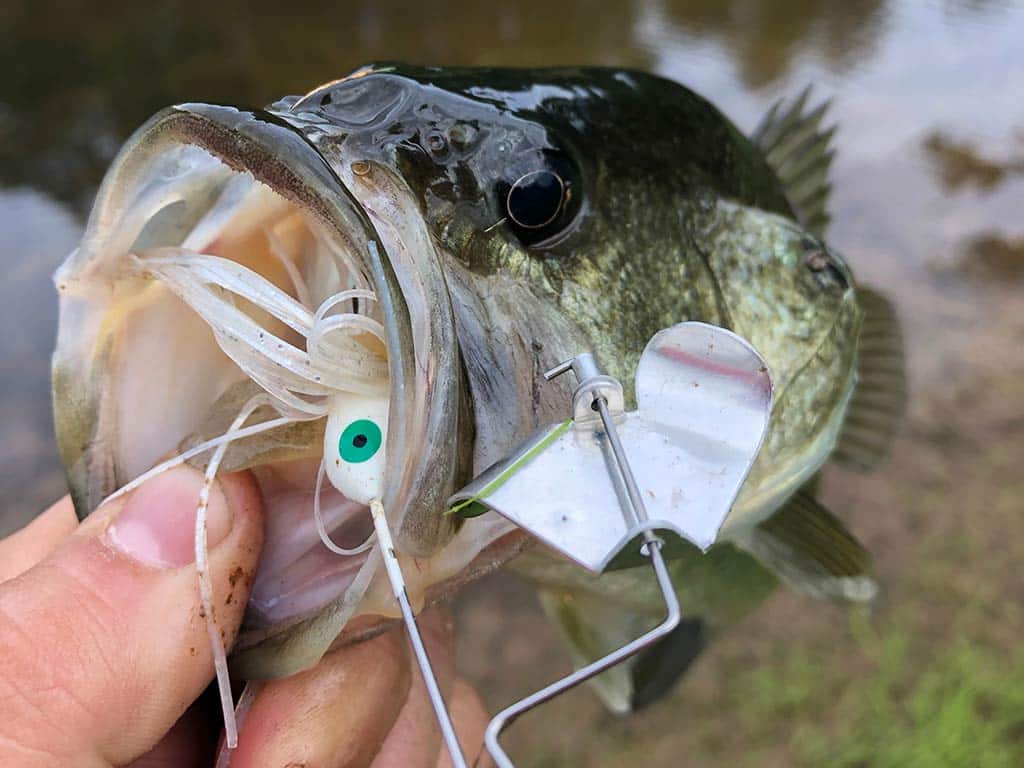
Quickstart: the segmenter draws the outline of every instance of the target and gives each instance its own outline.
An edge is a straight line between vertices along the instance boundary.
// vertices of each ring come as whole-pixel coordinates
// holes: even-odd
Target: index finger
[[[57,548],[59,544],[77,528],[78,522],[70,497],[65,496],[22,528],[0,541],[0,583],[19,575],[43,560]]]

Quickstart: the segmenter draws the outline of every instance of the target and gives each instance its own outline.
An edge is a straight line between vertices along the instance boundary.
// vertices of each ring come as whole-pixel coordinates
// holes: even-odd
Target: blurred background
[[[627,720],[606,714],[589,691],[579,691],[516,723],[507,740],[522,765],[779,766],[1016,766],[1024,764],[1024,578],[1024,216],[1024,9],[1000,0],[901,2],[894,0],[674,0],[403,3],[398,0],[274,3],[267,0],[145,3],[4,1],[0,8],[0,329],[0,536],[10,532],[64,492],[50,417],[48,358],[54,341],[57,306],[49,275],[77,240],[101,175],[123,139],[153,111],[181,100],[256,106],[309,88],[372,60],[475,65],[605,64],[644,68],[680,81],[712,100],[744,130],[751,130],[773,101],[814,83],[816,99],[832,98],[831,117],[838,125],[830,242],[846,255],[860,278],[895,298],[904,323],[912,394],[908,421],[884,473],[868,477],[828,469],[823,499],[874,552],[885,595],[869,617],[781,591],[704,654],[670,698]],[[568,670],[568,661],[527,587],[501,573],[467,590],[456,605],[461,630],[459,664],[494,710]]]

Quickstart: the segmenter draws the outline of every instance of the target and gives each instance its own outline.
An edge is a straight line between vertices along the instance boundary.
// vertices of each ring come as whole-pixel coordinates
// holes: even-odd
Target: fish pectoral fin
[[[632,707],[634,711],[642,709],[656,702],[669,694],[674,686],[690,667],[705,647],[710,637],[709,625],[701,618],[685,617],[673,631],[636,655],[631,663]]]
[[[574,669],[578,669],[616,649],[631,639],[630,630],[636,628],[635,637],[643,633],[643,626],[637,628],[639,615],[627,609],[612,607],[594,595],[578,590],[545,587],[538,590],[538,597],[546,615],[555,626],[569,650]],[[629,712],[632,707],[633,689],[630,671],[631,659],[587,681],[609,710],[621,714]]]
[[[569,650],[575,670],[615,650],[641,635],[657,622],[657,618],[609,602],[594,594],[574,589],[545,587],[538,590],[538,596],[545,613],[557,629]],[[635,656],[591,679],[587,682],[609,710],[624,715],[633,709],[634,689],[633,670],[636,660]]]
[[[671,633],[634,656],[589,681],[596,693],[610,711],[622,714],[646,707],[667,695],[704,648],[709,637],[708,625],[700,618],[686,617]],[[657,623],[658,617],[610,603],[594,593],[579,590],[545,587],[537,592],[545,612],[565,641],[577,669],[619,648],[642,635]]]
[[[900,322],[894,307],[886,297],[871,289],[858,286],[857,296],[864,315],[857,348],[857,384],[847,410],[847,414],[832,458],[839,463],[863,471],[872,471],[888,459],[895,434],[902,424],[907,398],[903,342]]]
[[[813,596],[857,602],[871,602],[878,594],[878,585],[870,574],[871,556],[838,519],[819,502],[804,491],[800,491],[770,518],[757,525],[740,544],[797,591]]]
[[[828,209],[830,191],[829,172],[834,152],[829,145],[835,131],[835,125],[822,129],[822,121],[830,103],[826,101],[810,111],[804,111],[811,91],[810,85],[794,100],[776,102],[765,116],[750,138],[761,149],[769,165],[778,176],[801,224],[816,237],[823,237],[831,218]]]

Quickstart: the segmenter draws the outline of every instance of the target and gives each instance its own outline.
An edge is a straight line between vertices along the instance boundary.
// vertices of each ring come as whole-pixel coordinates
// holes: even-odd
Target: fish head
[[[473,421],[472,466],[478,472],[504,456],[539,425],[564,418],[570,384],[541,384],[540,372],[591,345],[590,317],[567,314],[560,298],[564,264],[589,265],[587,240],[599,243],[603,234],[591,228],[589,177],[593,166],[574,144],[571,123],[586,121],[585,101],[577,99],[570,82],[586,81],[579,71],[462,70],[376,65],[275,106],[278,115],[304,133],[355,197],[381,237],[399,281],[419,282],[406,292],[429,296],[450,307]],[[576,114],[546,114],[547,104],[571,104]]]

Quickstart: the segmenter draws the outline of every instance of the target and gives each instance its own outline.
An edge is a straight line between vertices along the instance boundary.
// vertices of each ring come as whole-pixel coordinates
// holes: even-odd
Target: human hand
[[[0,766],[192,766],[213,767],[221,718],[216,697],[202,694],[213,678],[213,661],[201,612],[192,552],[195,507],[202,476],[190,468],[180,468],[155,478],[126,497],[113,500],[78,525],[69,499],[64,498],[23,529],[0,542]],[[260,684],[240,730],[238,747],[231,755],[230,768],[293,766],[308,768],[442,766],[449,764],[422,680],[412,661],[400,626],[372,640],[328,654],[315,669],[284,679]],[[218,609],[217,620],[229,645],[237,633],[262,544],[261,501],[256,483],[245,473],[221,477],[211,494],[208,523],[209,563]],[[452,623],[435,610],[421,617],[421,630],[469,761],[480,755],[486,715],[474,691],[454,675]]]

